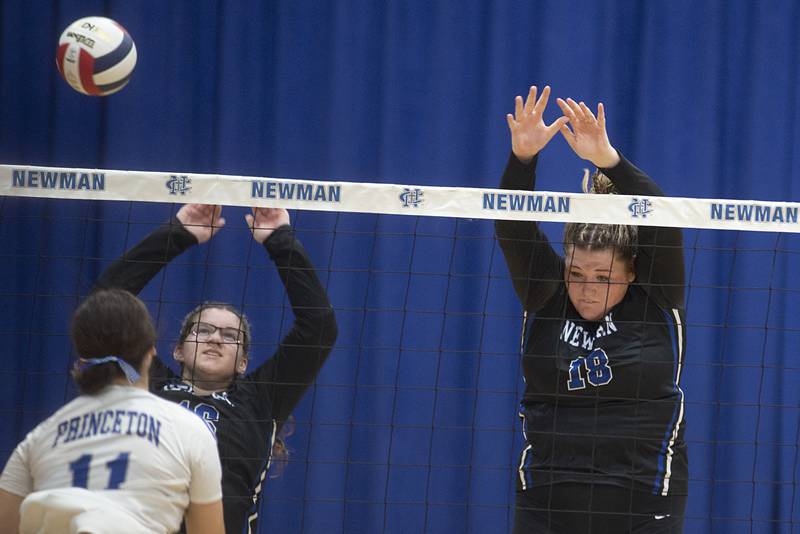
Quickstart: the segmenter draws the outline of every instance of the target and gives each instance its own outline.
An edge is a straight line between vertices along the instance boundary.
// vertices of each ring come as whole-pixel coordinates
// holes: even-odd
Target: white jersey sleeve
[[[33,491],[33,480],[27,465],[27,445],[29,441],[25,440],[16,447],[8,461],[0,477],[0,488],[12,494],[24,497]]]

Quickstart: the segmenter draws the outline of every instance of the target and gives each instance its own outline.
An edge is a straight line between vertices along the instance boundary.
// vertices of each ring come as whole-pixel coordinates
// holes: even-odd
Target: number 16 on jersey
[[[569,373],[569,378],[567,384],[567,388],[571,391],[585,389],[587,380],[590,385],[597,387],[605,385],[612,381],[613,375],[609,362],[609,358],[603,349],[595,349],[586,356],[576,358],[570,362]],[[582,376],[585,368],[586,379]]]

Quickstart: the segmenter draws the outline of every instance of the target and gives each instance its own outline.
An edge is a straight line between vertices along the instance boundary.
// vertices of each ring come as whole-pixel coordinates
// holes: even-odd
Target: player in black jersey
[[[526,387],[520,410],[526,443],[518,465],[514,533],[681,533],[688,485],[683,392],[680,387],[685,345],[683,247],[680,229],[593,224],[567,224],[564,232],[564,257],[560,257],[534,222],[496,221],[496,233],[512,277],[514,287],[527,315],[522,363]],[[517,96],[514,115],[507,116],[512,139],[512,152],[500,184],[503,189],[533,191],[535,186],[535,168],[539,152],[559,130],[579,157],[591,161],[599,170],[593,178],[593,192],[613,192],[639,196],[639,201],[665,194],[650,178],[624,158],[607,140],[603,104],[598,105],[597,116],[583,103],[557,99],[564,116],[548,126],[542,119],[550,91],[546,86],[539,99],[533,86],[525,102]]]
[[[176,375],[157,358],[151,370],[151,390],[158,395],[180,404],[200,416],[216,435],[223,474],[222,484],[225,526],[228,533],[255,532],[261,493],[276,437],[307,388],[314,381],[337,337],[337,325],[328,297],[306,252],[289,225],[288,211],[281,209],[259,208],[245,216],[255,240],[262,244],[275,264],[295,315],[295,321],[273,356],[255,370],[246,375],[251,336],[249,323],[242,313],[226,303],[203,303],[186,316],[173,356],[181,365],[181,376]],[[191,246],[208,241],[225,223],[220,206],[188,204],[180,209],[175,217],[146,237],[107,269],[96,284],[98,288],[122,288],[137,294],[169,262]]]

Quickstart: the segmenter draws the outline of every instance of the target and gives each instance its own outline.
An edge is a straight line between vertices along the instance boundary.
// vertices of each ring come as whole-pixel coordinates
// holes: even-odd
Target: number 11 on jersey
[[[113,490],[118,488],[125,481],[127,474],[129,455],[128,451],[119,454],[116,458],[106,463],[109,473],[109,478],[108,483],[105,489]],[[88,454],[84,454],[74,461],[69,463],[69,467],[72,472],[72,486],[77,487],[88,488],[88,480],[92,455]]]
[[[608,384],[613,379],[613,374],[609,362],[609,358],[603,349],[595,349],[586,356],[576,358],[570,362],[569,373],[569,379],[567,383],[567,388],[571,391],[585,389],[587,380],[591,386],[600,386]],[[584,367],[586,371],[586,380],[582,376],[582,370]]]

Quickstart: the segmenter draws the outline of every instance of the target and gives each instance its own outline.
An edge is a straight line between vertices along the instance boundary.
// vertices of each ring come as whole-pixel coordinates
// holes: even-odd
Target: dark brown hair
[[[89,360],[109,356],[116,356],[126,361],[136,369],[140,371],[146,354],[155,346],[156,334],[149,312],[142,301],[127,291],[116,289],[94,291],[79,307],[72,316],[71,329],[71,337],[75,351],[80,359]],[[113,361],[81,369],[77,365],[71,373],[82,394],[95,394],[118,378],[126,378],[118,364]]]
[[[279,431],[271,449],[269,476],[271,478],[279,478],[284,472],[288,465],[290,460],[291,452],[287,444],[287,439],[295,432],[295,419],[293,415],[289,415]]]

